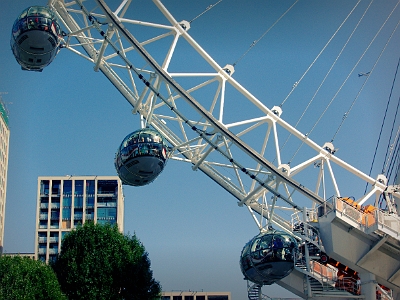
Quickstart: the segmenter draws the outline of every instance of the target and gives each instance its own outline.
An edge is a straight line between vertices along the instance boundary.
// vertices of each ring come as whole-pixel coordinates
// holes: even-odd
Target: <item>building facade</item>
[[[116,176],[48,176],[38,178],[37,206],[36,223],[35,250],[35,258],[47,262],[55,260],[61,248],[61,242],[65,234],[88,221],[103,224],[108,223],[113,224],[117,224],[120,231],[123,232],[124,200],[121,180]]]
[[[188,291],[173,291],[169,292],[162,292],[162,296],[161,299],[164,300],[231,300],[231,293],[229,292],[220,292]]]
[[[9,146],[9,142],[10,132],[8,122],[8,115],[0,95],[0,255],[2,254],[3,250],[4,233],[5,215],[6,196],[7,178],[8,162]]]

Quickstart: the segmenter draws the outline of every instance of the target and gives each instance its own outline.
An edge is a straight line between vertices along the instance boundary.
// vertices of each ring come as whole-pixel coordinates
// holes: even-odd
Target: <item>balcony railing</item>
[[[39,237],[38,240],[39,243],[47,243],[47,237]]]
[[[40,214],[39,219],[42,220],[47,220],[48,218],[48,214]]]
[[[49,250],[49,254],[58,254],[58,249],[54,248],[50,248]]]
[[[391,235],[396,238],[400,238],[400,219],[397,215],[386,212],[374,207],[370,206],[371,210],[368,210],[368,206],[362,207],[355,202],[351,203],[341,198],[333,197],[317,208],[319,217],[320,217],[334,210],[358,224],[358,228],[367,233],[368,234],[378,229],[386,230]]]
[[[97,205],[97,207],[116,207],[117,205],[117,203],[115,202],[98,202]]]
[[[101,193],[101,192],[96,195],[99,197],[116,197],[116,193],[107,193],[109,192]]]
[[[58,243],[58,237],[50,237],[49,240],[50,243]]]

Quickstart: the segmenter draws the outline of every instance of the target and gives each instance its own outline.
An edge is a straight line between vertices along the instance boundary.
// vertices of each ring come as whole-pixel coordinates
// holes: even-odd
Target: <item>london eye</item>
[[[160,15],[148,21],[131,17],[132,1],[126,0],[112,7],[105,0],[73,1],[49,0],[47,9],[57,17],[56,35],[35,25],[29,33],[36,37],[39,29],[46,38],[50,34],[56,41],[46,64],[37,65],[38,54],[28,54],[17,48],[24,43],[18,30],[13,30],[12,47],[17,60],[25,70],[41,70],[52,61],[59,50],[70,51],[93,65],[94,71],[101,71],[132,107],[132,112],[141,118],[142,128],[127,135],[117,150],[115,163],[118,174],[125,184],[140,186],[152,182],[166,166],[167,158],[179,161],[195,171],[199,170],[228,192],[238,205],[249,212],[259,232],[244,247],[240,256],[240,267],[248,285],[248,299],[262,299],[261,286],[276,283],[305,299],[316,297],[358,299],[376,299],[378,294],[397,300],[400,294],[400,249],[399,242],[400,220],[397,207],[400,202],[399,182],[390,182],[385,174],[366,174],[340,158],[333,138],[317,142],[313,141],[311,131],[304,133],[285,121],[285,101],[301,84],[302,77],[292,85],[287,97],[268,106],[235,80],[235,63],[221,65],[202,48],[190,34],[191,22],[176,19],[159,0],[152,1]],[[355,180],[367,188],[353,190],[346,183]],[[370,71],[357,74],[355,70],[356,77],[366,79],[374,73]],[[194,69],[187,60],[201,61],[200,69]],[[45,47],[29,44],[30,48],[37,51]],[[28,65],[30,56],[37,64]],[[61,36],[58,25],[64,30]],[[378,206],[384,202],[384,208]]]

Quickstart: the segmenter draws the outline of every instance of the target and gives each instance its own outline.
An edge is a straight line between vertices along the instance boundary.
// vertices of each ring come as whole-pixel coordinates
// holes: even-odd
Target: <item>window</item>
[[[72,195],[64,195],[63,198],[63,206],[66,207],[70,207],[71,205],[71,201],[72,203],[71,198],[72,200],[71,196]]]
[[[72,193],[72,181],[70,180],[64,180],[63,185],[63,193],[64,197],[67,196],[71,197]]]
[[[75,183],[75,196],[78,195],[83,196],[83,180],[76,180]]]
[[[40,207],[43,208],[48,208],[49,198],[46,196],[42,197],[40,197],[40,203],[41,203]]]
[[[91,207],[95,206],[94,205],[95,193],[95,181],[93,180],[87,180],[86,183],[86,206]]]
[[[208,296],[208,300],[228,300],[228,296],[227,295],[223,295],[219,296],[220,295],[216,296],[210,295]]]
[[[58,210],[51,210],[51,219],[54,220],[58,220],[59,218],[59,214],[60,214]]]
[[[42,180],[41,183],[40,190],[40,194],[43,195],[48,195],[49,193],[49,180]]]
[[[42,229],[46,229],[47,227],[47,220],[41,220],[39,224],[39,228]]]
[[[45,244],[47,243],[47,232],[38,232],[38,241],[39,245],[40,243]]]
[[[196,296],[196,300],[205,300],[205,296]]]
[[[97,222],[97,224],[102,224],[100,225],[108,224],[112,225],[116,223],[116,220],[112,220],[98,219]]]
[[[93,220],[94,218],[94,208],[87,208],[86,210],[86,214],[85,219],[88,220]]]
[[[70,220],[71,218],[71,208],[63,208],[62,213],[62,219],[65,220]]]
[[[86,183],[86,194],[88,195],[92,194],[93,196],[95,193],[95,181],[93,180],[87,180]]]
[[[58,232],[50,232],[50,235],[49,240],[50,244],[58,244],[59,238],[58,240],[59,235]],[[56,247],[58,246],[51,245],[51,247]]]
[[[83,211],[81,210],[74,210],[74,219],[77,220],[82,220],[83,216]]]
[[[76,180],[75,183],[74,201],[74,206],[77,207],[83,207],[83,180]]]
[[[74,206],[77,208],[82,208],[83,206],[83,196],[81,195],[75,195],[74,202]]]
[[[60,191],[61,181],[59,180],[53,180],[52,183],[52,194],[55,195],[60,195]]]
[[[50,228],[54,229],[58,229],[59,227],[59,220],[51,220],[50,224]]]
[[[98,206],[111,206],[115,207],[117,206],[116,199],[115,197],[104,197],[98,196],[97,202]]]
[[[118,188],[118,182],[115,180],[99,180],[98,183],[98,188],[97,193],[100,194],[117,194]]]
[[[116,217],[116,208],[114,207],[110,207],[112,208],[98,208],[97,213],[98,218],[101,219],[99,218],[111,219],[115,219]]]
[[[47,261],[46,260],[46,255],[39,255],[38,257],[38,261],[39,260],[43,262]]]

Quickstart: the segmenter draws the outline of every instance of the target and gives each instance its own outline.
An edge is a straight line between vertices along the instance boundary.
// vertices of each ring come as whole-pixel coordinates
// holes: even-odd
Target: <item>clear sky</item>
[[[0,16],[0,91],[9,111],[9,124],[11,129],[4,248],[4,252],[34,252],[37,176],[60,175],[116,175],[113,163],[115,151],[125,136],[140,126],[138,115],[131,114],[131,108],[102,73],[96,73],[88,62],[64,49],[59,53],[54,62],[41,73],[22,71],[12,55],[9,43],[13,21],[23,9],[31,5],[46,5],[45,0],[30,0],[10,1],[3,2]],[[166,291],[181,290],[232,291],[233,300],[247,299],[246,285],[239,267],[240,252],[245,243],[258,233],[257,227],[245,208],[237,206],[235,199],[202,173],[192,171],[190,165],[170,160],[165,170],[155,182],[145,187],[124,187],[125,201],[125,232],[136,233],[148,251],[155,277]],[[357,2],[353,0],[324,1],[318,0],[300,0],[293,8],[237,65],[233,77],[269,108],[280,104],[312,62]],[[221,66],[232,64],[293,4],[294,0],[225,0],[193,22],[189,33]],[[339,149],[336,155],[368,175],[399,58],[400,33],[397,29],[333,144]],[[351,42],[329,77],[329,85],[320,92],[298,129],[304,133],[309,131],[396,4],[397,0],[375,0]],[[311,136],[319,145],[330,140],[366,78],[356,74],[370,71],[400,18],[400,7],[398,7],[349,79],[346,85]],[[354,13],[284,105],[282,118],[290,124],[295,124],[370,1],[361,1]],[[167,0],[163,2],[177,20],[190,20],[218,1]],[[381,172],[391,127],[386,124],[371,177],[375,177]],[[400,87],[397,81],[392,93],[392,101],[388,110],[387,121],[391,125],[400,93]],[[292,295],[273,284],[262,291],[269,296],[283,297]],[[139,10],[151,5],[151,1],[132,1]],[[115,5],[116,1],[110,0],[106,2]]]

